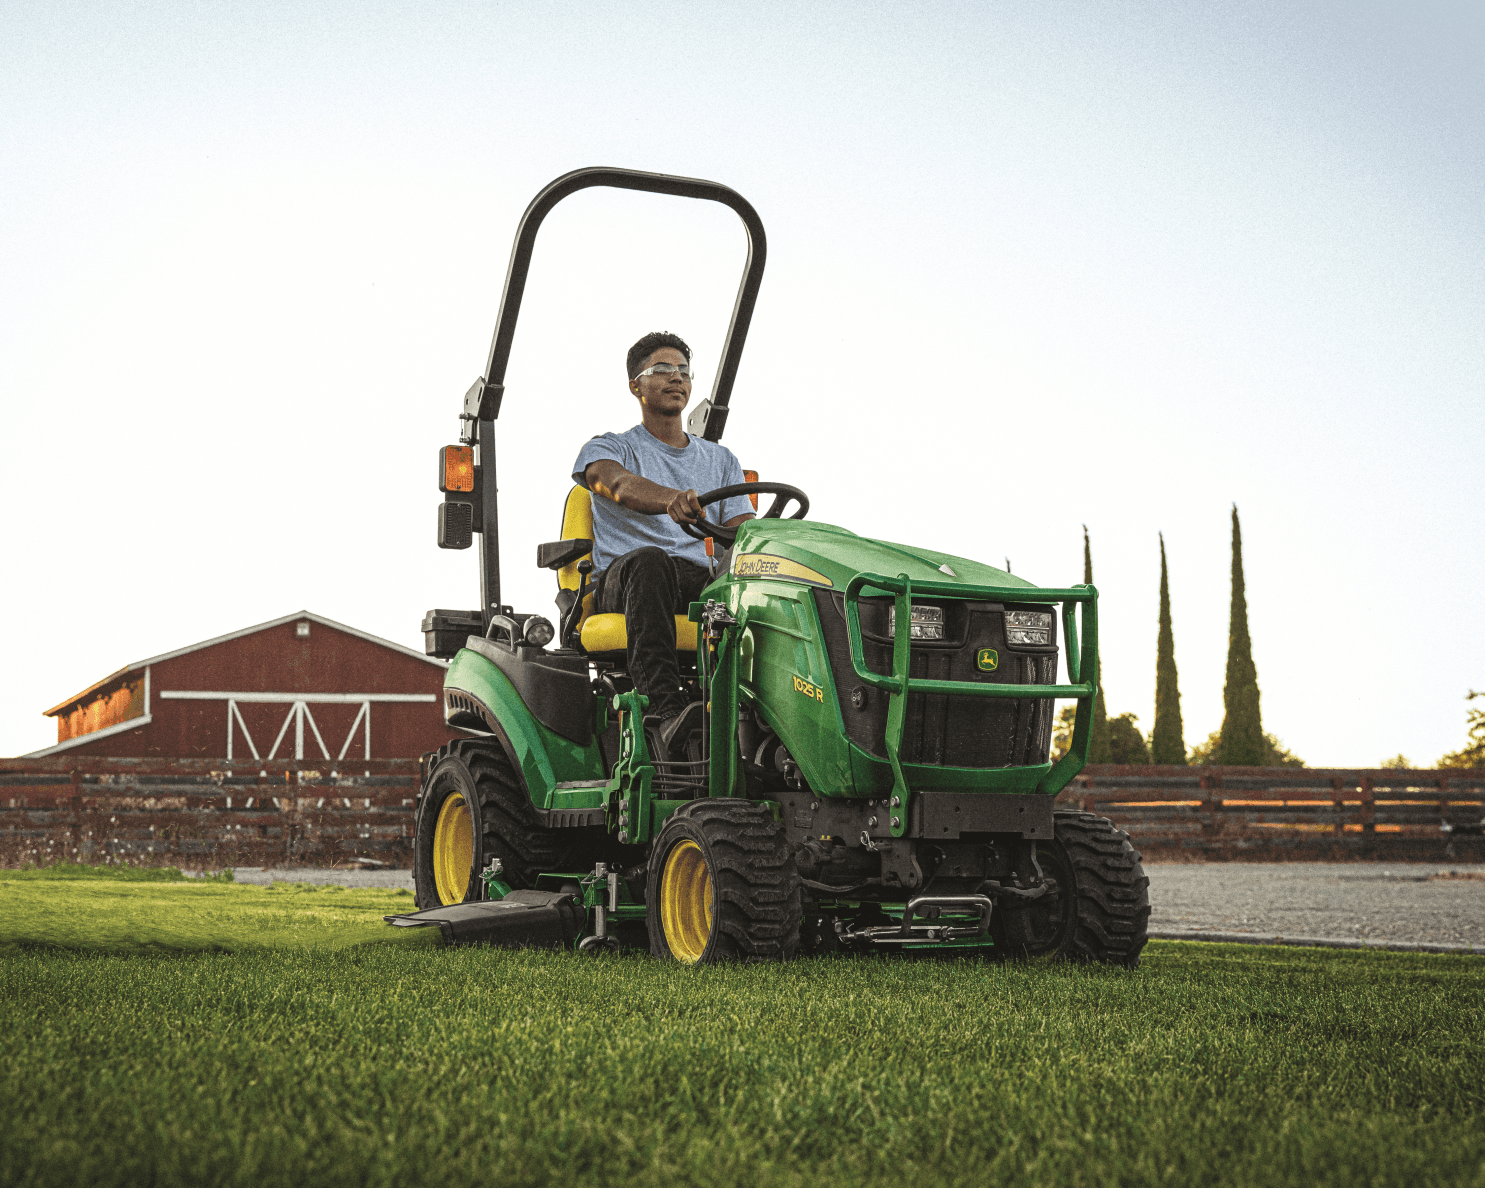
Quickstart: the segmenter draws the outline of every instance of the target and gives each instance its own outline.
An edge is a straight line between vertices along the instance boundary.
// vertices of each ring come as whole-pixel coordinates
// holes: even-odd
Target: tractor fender
[[[588,662],[581,654],[553,654],[534,647],[514,646],[480,636],[470,635],[465,646],[490,661],[508,678],[532,716],[550,730],[579,745],[587,745],[592,739],[595,714]]]
[[[534,808],[549,809],[558,783],[604,780],[606,773],[597,739],[591,732],[586,744],[577,743],[544,725],[529,709],[511,679],[482,652],[466,648],[459,651],[450,664],[444,680],[445,717],[451,726],[495,734],[516,770],[520,772]],[[589,706],[597,703],[590,692],[584,696]]]

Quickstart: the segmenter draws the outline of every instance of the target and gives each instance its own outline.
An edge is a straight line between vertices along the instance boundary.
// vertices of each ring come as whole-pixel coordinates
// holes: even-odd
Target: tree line
[[[1100,658],[1091,732],[1089,763],[1096,764],[1126,764],[1268,766],[1304,767],[1304,762],[1262,727],[1259,687],[1249,631],[1239,515],[1235,504],[1231,514],[1231,591],[1229,641],[1224,689],[1224,714],[1221,727],[1205,740],[1187,748],[1184,735],[1170,602],[1167,556],[1160,533],[1159,627],[1157,645],[1154,720],[1148,739],[1139,731],[1137,715],[1130,711],[1110,718],[1106,710]],[[1467,746],[1440,759],[1438,767],[1485,767],[1485,707],[1471,707],[1467,714]],[[1053,754],[1060,756],[1070,744],[1077,707],[1066,704],[1058,715]],[[1093,584],[1093,567],[1088,529],[1083,525],[1084,583]],[[1382,762],[1386,767],[1412,767],[1403,755]],[[1467,700],[1485,699],[1485,691],[1470,691]]]

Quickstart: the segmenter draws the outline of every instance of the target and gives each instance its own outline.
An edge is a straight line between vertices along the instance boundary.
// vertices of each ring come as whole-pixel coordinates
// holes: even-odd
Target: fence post
[[[1205,842],[1204,849],[1210,854],[1220,847],[1221,824],[1218,817],[1222,802],[1220,769],[1213,769],[1203,773],[1200,777],[1200,787],[1202,795],[1202,834]]]
[[[83,804],[81,794],[82,773],[79,769],[74,768],[68,773],[72,787],[72,794],[69,800],[69,835],[73,843],[74,861],[82,862],[83,824]]]

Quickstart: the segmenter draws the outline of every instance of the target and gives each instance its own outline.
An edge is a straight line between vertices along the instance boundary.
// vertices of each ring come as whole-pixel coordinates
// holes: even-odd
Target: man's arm
[[[589,464],[584,471],[584,478],[590,490],[636,512],[652,515],[668,514],[679,524],[701,518],[702,509],[694,489],[682,491],[665,487],[629,471],[615,460],[599,459]]]
[[[590,490],[636,512],[653,515],[668,514],[676,523],[694,522],[704,514],[695,489],[679,490],[665,487],[629,471],[616,461],[609,459],[600,459],[590,463],[583,472],[585,481]],[[726,526],[732,526],[754,517],[750,514],[731,518]]]

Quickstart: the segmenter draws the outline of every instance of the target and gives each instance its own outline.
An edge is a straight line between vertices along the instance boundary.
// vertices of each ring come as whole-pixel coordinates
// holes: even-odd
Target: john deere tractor
[[[808,494],[784,483],[756,481],[700,494],[703,507],[734,495],[770,501],[762,516],[732,528],[701,521],[715,578],[674,624],[683,677],[706,711],[702,731],[682,753],[653,754],[642,720],[647,703],[627,675],[624,616],[593,612],[590,492],[574,486],[561,509],[560,539],[538,547],[536,564],[555,574],[556,615],[520,614],[500,600],[495,432],[509,355],[537,230],[556,202],[585,187],[607,186],[720,202],[741,216],[750,248],[713,391],[689,416],[689,432],[719,441],[765,263],[765,229],[751,205],[732,189],[708,181],[598,167],[559,177],[533,199],[517,232],[486,372],[464,396],[459,444],[441,451],[439,547],[468,549],[479,536],[482,584],[478,611],[431,610],[423,622],[428,654],[451,660],[443,686],[446,721],[466,735],[424,758],[414,840],[417,914],[393,922],[437,924],[449,939],[601,950],[638,948],[686,963],[872,951],[1096,960],[1134,966],[1146,939],[1147,880],[1127,837],[1100,816],[1053,809],[1054,797],[1086,763],[1096,674],[1097,593],[1090,584],[1047,590],[989,565],[808,520]],[[1077,699],[1079,710],[1068,752],[1049,762],[1055,698]],[[1059,629],[1067,680],[1058,684]]]

